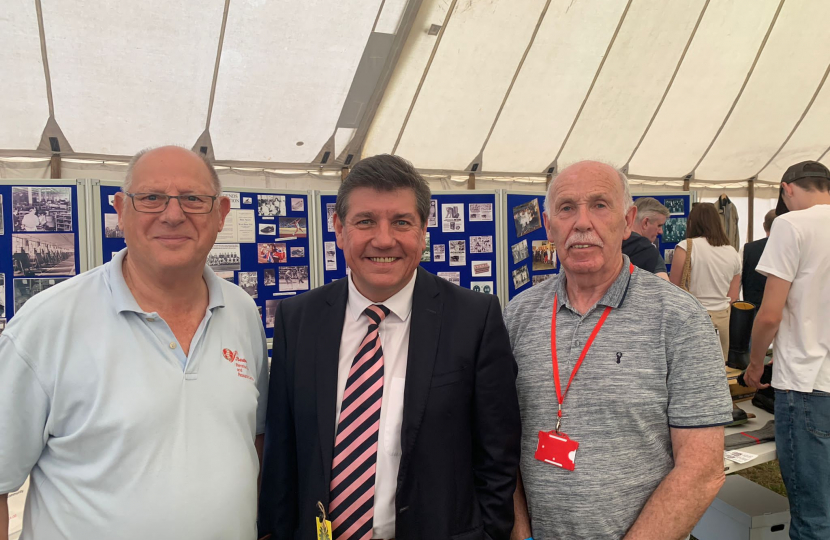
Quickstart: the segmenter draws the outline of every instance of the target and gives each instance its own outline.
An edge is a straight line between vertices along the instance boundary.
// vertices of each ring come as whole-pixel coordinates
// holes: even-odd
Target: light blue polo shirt
[[[155,313],[142,312],[123,279],[122,266],[126,248],[108,263],[44,291],[28,301],[0,336],[0,493],[14,492],[31,472],[31,485],[25,508],[22,539],[146,540],[185,539],[248,540],[256,538],[258,460],[254,444],[255,436],[264,432],[268,379],[266,339],[254,301],[242,289],[217,277],[207,266],[203,275],[209,290],[209,306],[191,344],[189,355],[185,355],[166,322]]]

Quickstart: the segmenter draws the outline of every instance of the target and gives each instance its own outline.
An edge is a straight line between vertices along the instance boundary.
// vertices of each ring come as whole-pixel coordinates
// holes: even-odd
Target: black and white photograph
[[[275,269],[263,269],[263,285],[267,287],[276,286],[276,273]]]
[[[513,208],[513,215],[516,232],[516,236],[519,237],[526,235],[542,227],[541,217],[539,209],[538,200],[535,198],[528,202]]]
[[[492,261],[471,261],[472,270],[473,270],[472,274],[474,278],[483,277],[492,277]]]
[[[71,276],[76,274],[75,236],[71,233],[44,233],[40,234],[12,234],[12,254],[14,269],[14,276],[24,277],[58,275]]]
[[[665,249],[664,252],[664,262],[667,264],[672,264],[675,249]]]
[[[218,277],[222,279],[231,283],[235,284],[234,277],[234,272],[232,271],[217,271],[219,272],[214,272]]]
[[[0,317],[5,317],[6,292],[5,285],[5,274],[0,273]]]
[[[240,252],[240,248],[239,244],[215,244],[211,249],[208,255],[207,264],[215,271],[213,272],[240,270],[241,266]]]
[[[258,195],[258,213],[260,217],[286,216],[286,204],[284,195]]]
[[[327,232],[335,232],[334,227],[333,221],[333,217],[335,213],[335,209],[336,203],[327,203],[326,206],[327,228]]]
[[[428,231],[425,236],[425,248],[422,253],[421,262],[431,262],[431,243],[430,234]]]
[[[324,248],[325,270],[328,271],[332,271],[337,269],[336,246],[336,242],[332,241],[324,242]]]
[[[268,299],[265,303],[265,328],[274,328],[276,312],[278,304],[283,300],[281,299]]]
[[[664,202],[664,206],[668,209],[671,215],[685,215],[685,202],[683,198],[667,198]]]
[[[435,244],[433,247],[433,262],[446,262],[446,244]]]
[[[476,292],[481,292],[485,294],[493,294],[493,281],[471,281],[470,285],[470,289]]]
[[[466,266],[466,244],[465,240],[451,240],[449,243],[449,262],[450,266]]]
[[[1,193],[0,196],[0,235],[4,235],[4,216],[3,201],[3,197]]]
[[[528,245],[526,239],[511,246],[511,250],[513,258],[513,263],[517,264],[528,257]]]
[[[526,284],[530,282],[528,268],[526,264],[512,271],[512,278],[515,290],[517,290],[526,285]]]
[[[437,272],[437,276],[447,280],[449,282],[460,286],[460,272]]]
[[[279,238],[287,238],[291,237],[296,238],[305,238],[307,235],[306,218],[298,218],[290,217],[282,218],[279,218]]]
[[[286,291],[309,290],[309,266],[288,266],[278,268],[279,276],[279,291]]]
[[[261,235],[273,236],[276,237],[278,233],[277,232],[277,225],[274,223],[258,223],[258,233]]]
[[[286,244],[282,243],[258,243],[257,260],[258,264],[274,264],[285,263],[287,258],[287,251]]]
[[[257,272],[238,272],[239,286],[253,298],[258,298],[258,277]]]
[[[442,204],[442,232],[447,233],[451,233],[464,232],[464,204]]]
[[[57,278],[53,279],[45,278],[40,278],[36,279],[13,279],[14,299],[14,313],[18,313],[21,308],[32,296],[64,281],[70,278]]]
[[[437,200],[432,198],[430,201],[430,212],[428,218],[428,227],[438,227],[438,221]]]
[[[305,206],[304,199],[302,198],[291,198],[291,210],[294,211],[303,211],[305,210]]]
[[[120,228],[118,222],[118,214],[111,214],[109,213],[104,215],[105,221],[105,238],[119,238],[123,239],[124,237],[123,231]]]
[[[252,204],[252,197],[242,197],[242,204],[244,204],[248,205]]]
[[[290,250],[290,257],[295,258],[301,258],[305,257],[305,247],[291,247]]]
[[[533,240],[532,245],[533,256],[532,269],[534,271],[551,270],[556,268],[556,253],[555,246],[553,243],[546,240]]]
[[[493,207],[492,203],[469,203],[469,218],[471,222],[493,221]]]
[[[530,286],[534,286],[539,284],[550,279],[554,274],[539,274],[537,275],[533,275],[532,278],[532,285]]]
[[[4,330],[5,330],[7,318],[0,318],[0,334],[1,336]]]
[[[493,253],[493,236],[470,236],[470,253]]]
[[[12,187],[12,219],[14,232],[57,231],[63,232],[72,231],[72,199],[70,187]]]
[[[662,241],[668,243],[676,243],[686,239],[686,229],[687,221],[685,217],[673,218],[669,217],[663,227]]]

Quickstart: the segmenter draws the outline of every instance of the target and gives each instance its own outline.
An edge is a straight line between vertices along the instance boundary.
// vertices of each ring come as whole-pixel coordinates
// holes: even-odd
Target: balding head
[[[125,179],[122,190],[126,192],[132,191],[132,186],[135,174],[135,170],[139,163],[147,159],[158,160],[165,162],[169,162],[172,160],[181,160],[190,161],[195,166],[200,166],[204,167],[204,172],[209,183],[215,194],[221,193],[222,189],[221,182],[215,169],[208,159],[203,155],[179,146],[160,146],[162,147],[149,148],[142,150],[133,156],[128,165]]]
[[[596,161],[586,160],[569,165],[556,175],[552,180],[548,188],[544,204],[545,213],[550,214],[551,195],[553,192],[557,180],[567,175],[577,175],[581,178],[593,178],[605,176],[617,179],[625,212],[634,204],[630,191],[628,180],[624,173],[608,164]]]

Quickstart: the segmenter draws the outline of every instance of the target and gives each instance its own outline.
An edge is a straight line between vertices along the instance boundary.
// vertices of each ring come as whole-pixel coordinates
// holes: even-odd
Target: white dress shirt
[[[374,500],[373,538],[390,539],[395,537],[395,499],[398,473],[401,457],[401,432],[403,416],[404,393],[410,331],[410,319],[416,275],[416,271],[403,289],[382,303],[390,312],[379,326],[379,335],[384,358],[383,391],[379,427]],[[350,275],[348,298],[341,339],[338,370],[336,424],[338,422],[349,371],[362,341],[366,335],[370,321],[363,313],[366,308],[374,303],[363,296],[356,288]]]

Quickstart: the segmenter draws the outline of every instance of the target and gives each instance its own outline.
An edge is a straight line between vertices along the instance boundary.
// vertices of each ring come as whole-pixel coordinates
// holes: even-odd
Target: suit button
[[[407,506],[400,508],[398,511],[399,514],[401,514],[408,510],[409,506]]]

